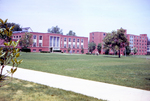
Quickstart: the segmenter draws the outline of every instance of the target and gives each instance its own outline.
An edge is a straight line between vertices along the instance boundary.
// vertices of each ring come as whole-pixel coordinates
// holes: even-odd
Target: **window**
[[[69,48],[71,48],[71,44],[69,44]]]
[[[92,37],[92,40],[94,40],[94,37]]]
[[[64,44],[64,48],[66,48],[66,44]]]
[[[21,38],[21,36],[18,37]]]
[[[105,36],[105,33],[103,33],[103,36]]]
[[[73,42],[75,42],[75,38],[74,37]]]
[[[36,47],[36,43],[34,41],[33,46],[34,47]]]
[[[34,34],[33,39],[36,39],[36,35],[35,36]]]
[[[77,50],[77,53],[79,53],[79,50]]]
[[[94,33],[91,34],[94,36]]]
[[[42,36],[39,36],[39,40],[42,40]]]
[[[36,49],[33,49],[33,52],[36,52]]]
[[[39,52],[43,51],[41,50],[43,49],[39,49]]]
[[[79,49],[79,45],[77,45],[78,50]]]
[[[42,43],[39,43],[39,47],[42,47]]]
[[[75,53],[75,50],[73,50],[73,53]]]
[[[83,39],[81,39],[81,43],[83,43]]]
[[[66,41],[66,38],[64,38],[64,41]]]
[[[71,42],[71,38],[69,38],[69,42]]]
[[[15,35],[14,38],[15,40]]]
[[[15,37],[18,38],[18,36]]]
[[[83,48],[83,45],[81,45],[81,48]]]
[[[66,50],[64,50],[64,53],[66,53]]]
[[[73,45],[73,48],[75,48],[75,45]]]
[[[79,39],[77,39],[77,42],[79,42]]]

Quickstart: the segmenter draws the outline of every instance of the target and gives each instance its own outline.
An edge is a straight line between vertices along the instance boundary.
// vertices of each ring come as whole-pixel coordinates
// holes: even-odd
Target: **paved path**
[[[64,76],[53,74],[42,72],[31,70],[18,68],[16,74],[15,72],[14,77],[20,79],[29,81],[45,85],[52,87],[58,88],[66,90],[71,91],[85,95],[93,97],[100,99],[102,99],[110,101],[150,101],[150,91],[143,90],[137,89],[121,86],[110,84],[93,81],[76,78]],[[7,66],[4,71],[9,70],[9,68],[11,67]]]

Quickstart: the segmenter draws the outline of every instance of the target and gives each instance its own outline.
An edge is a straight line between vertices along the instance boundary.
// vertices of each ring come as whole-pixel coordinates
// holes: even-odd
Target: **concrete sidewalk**
[[[76,78],[64,76],[53,74],[42,72],[31,70],[18,68],[16,72],[14,73],[13,77],[16,78],[33,82],[45,85],[56,88],[59,88],[64,90],[71,91],[85,95],[93,97],[100,99],[111,101],[150,101],[150,91],[143,90],[127,87],[110,84],[93,81]],[[10,70],[10,66],[8,66],[4,68],[3,72],[7,71],[5,70]]]

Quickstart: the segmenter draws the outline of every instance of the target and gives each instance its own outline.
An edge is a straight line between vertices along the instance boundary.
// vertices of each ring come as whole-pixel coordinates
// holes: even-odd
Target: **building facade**
[[[135,48],[137,49],[137,53],[134,55],[146,55],[147,53],[147,34],[134,35],[132,34],[127,34],[127,30],[126,29],[125,35],[127,38],[129,42],[129,45],[131,49],[131,53],[129,54],[133,54],[134,53],[133,50]],[[103,44],[103,40],[107,34],[106,32],[91,32],[89,35],[90,40],[89,41],[89,42],[93,42],[97,44],[95,45],[98,45],[100,42],[102,45],[101,55],[102,54],[106,53],[105,52],[105,49],[103,49]],[[121,54],[124,55],[125,48],[122,48],[121,50]],[[111,49],[109,52],[110,54],[114,54],[114,53]],[[96,53],[97,51],[97,47],[96,48],[93,52]]]
[[[68,48],[70,49],[70,53],[76,53],[81,54],[82,47],[84,49],[84,53],[87,53],[88,51],[88,37],[71,36],[64,35],[51,33],[44,33],[30,32],[32,35],[33,44],[30,46],[31,52],[49,51],[52,52],[57,50],[61,50],[61,52],[68,53]],[[13,40],[17,40],[21,38],[25,33],[24,32],[22,33],[14,33],[12,37]]]

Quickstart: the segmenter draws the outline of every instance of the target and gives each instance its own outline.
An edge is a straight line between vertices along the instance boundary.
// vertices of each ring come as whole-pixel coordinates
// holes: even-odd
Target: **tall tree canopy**
[[[13,23],[7,23],[7,25],[10,29],[11,26],[15,26],[13,30],[11,31],[22,31],[22,29],[19,24]]]
[[[91,53],[95,50],[96,44],[93,42],[92,42],[88,44],[88,48]]]
[[[57,26],[55,27],[53,27],[48,29],[48,33],[52,33],[61,34],[63,35],[62,29],[61,29]]]
[[[65,34],[71,36],[76,36],[76,33],[71,30],[70,29],[69,33]]]
[[[121,28],[118,30],[116,31],[118,32],[114,31],[112,33],[108,33],[106,37],[105,37],[103,41],[104,41],[104,48],[109,49],[118,50],[119,54],[119,59],[120,57],[120,49],[128,45],[128,43],[127,39],[125,35],[125,30]]]

